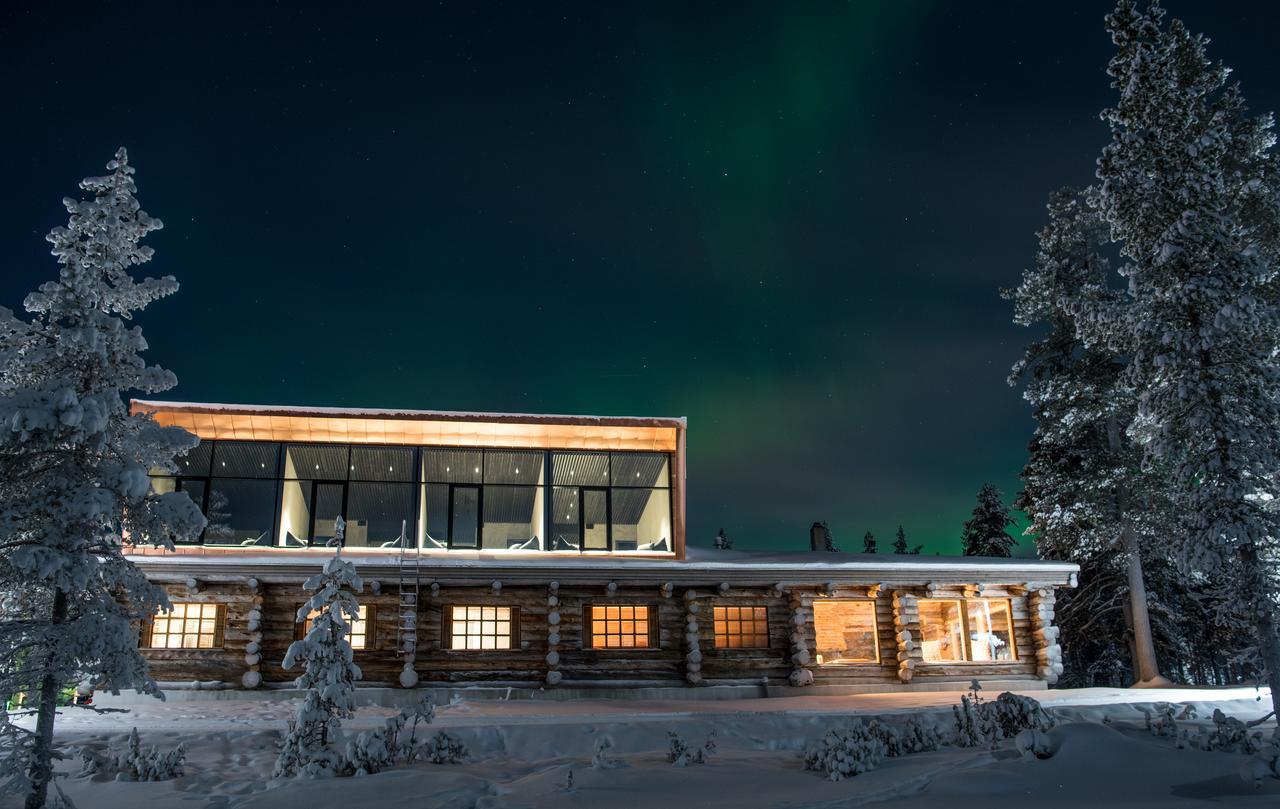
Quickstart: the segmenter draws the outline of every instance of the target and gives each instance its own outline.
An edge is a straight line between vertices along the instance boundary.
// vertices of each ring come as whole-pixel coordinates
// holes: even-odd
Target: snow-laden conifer
[[[1280,267],[1280,212],[1274,178],[1272,117],[1249,115],[1239,85],[1227,84],[1228,68],[1207,58],[1205,38],[1191,33],[1179,20],[1167,21],[1158,5],[1141,12],[1132,0],[1121,0],[1106,22],[1117,50],[1108,67],[1119,99],[1103,114],[1113,138],[1103,150],[1091,199],[1122,251],[1129,296],[1118,305],[1082,306],[1078,323],[1089,342],[1128,355],[1127,380],[1138,393],[1136,413],[1128,428],[1152,463],[1167,464],[1180,527],[1169,535],[1184,571],[1232,578],[1237,602],[1245,607],[1271,688],[1273,705],[1280,705],[1280,637],[1276,627],[1280,594],[1280,525],[1274,505],[1280,490],[1280,405],[1280,311],[1277,307],[1277,271]]]
[[[57,279],[44,283],[24,301],[29,320],[0,307],[0,582],[21,583],[21,609],[0,613],[0,696],[25,693],[38,712],[36,730],[7,752],[0,789],[26,789],[29,809],[44,809],[52,766],[56,699],[61,688],[86,679],[113,691],[128,688],[160,695],[138,650],[138,626],[169,602],[161,588],[149,582],[124,555],[126,544],[172,547],[174,541],[198,537],[205,521],[186,493],[152,493],[148,476],[149,469],[175,470],[174,457],[197,444],[195,437],[180,429],[159,427],[147,414],[130,415],[124,396],[129,392],[152,394],[175,386],[175,375],[142,359],[147,344],[132,318],[151,303],[178,290],[174,278],[134,280],[133,268],[150,260],[153,250],[139,242],[162,224],[141,209],[126,152],[121,148],[107,167],[110,174],[81,181],[89,199],[63,199],[70,220],[47,235],[60,266]]]
[[[977,503],[972,513],[971,519],[965,522],[962,537],[963,555],[968,556],[997,557],[1010,558],[1015,541],[1005,530],[1015,523],[999,489],[989,483],[984,483],[977,496]]]
[[[330,776],[341,773],[344,767],[337,745],[341,740],[341,720],[352,716],[354,710],[355,682],[361,678],[361,670],[353,661],[354,653],[349,641],[351,623],[358,618],[359,606],[355,593],[363,591],[363,584],[352,563],[342,558],[341,553],[345,526],[339,516],[334,529],[336,548],[334,556],[327,560],[321,573],[307,579],[303,588],[312,594],[297,612],[297,621],[304,622],[314,615],[306,635],[289,646],[282,665],[286,670],[302,663],[303,671],[295,681],[295,687],[306,692],[281,744],[274,773],[276,777],[299,775]]]
[[[877,542],[872,532],[868,531],[864,535],[863,541],[864,543],[862,553],[877,553]]]

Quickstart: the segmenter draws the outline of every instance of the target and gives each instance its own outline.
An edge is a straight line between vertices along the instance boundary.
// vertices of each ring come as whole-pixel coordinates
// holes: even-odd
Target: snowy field
[[[918,715],[939,726],[951,726],[950,706],[959,700],[959,692],[713,701],[642,702],[591,700],[568,702],[465,700],[439,706],[433,730],[446,730],[465,741],[472,760],[458,765],[417,764],[364,777],[321,780],[271,780],[276,741],[294,707],[290,702],[253,700],[152,701],[100,699],[100,705],[128,707],[130,713],[100,715],[70,708],[60,717],[58,738],[65,750],[122,748],[130,728],[138,727],[145,743],[167,748],[182,742],[190,750],[184,777],[152,784],[102,781],[78,775],[78,756],[63,765],[62,789],[83,809],[145,809],[149,807],[216,807],[222,809],[316,809],[320,807],[634,807],[649,799],[674,807],[852,807],[888,802],[901,807],[1084,806],[1275,806],[1280,798],[1280,781],[1273,780],[1256,789],[1238,778],[1241,755],[1176,748],[1172,739],[1154,737],[1146,730],[1143,709],[1158,701],[1195,705],[1201,720],[1179,723],[1193,729],[1217,708],[1244,721],[1262,716],[1266,693],[1250,689],[1149,691],[1086,689],[1029,693],[1052,712],[1059,725],[1049,734],[1058,750],[1046,760],[1020,756],[1008,741],[995,751],[951,748],[884,760],[876,770],[836,783],[803,768],[801,751],[852,717]],[[719,750],[707,765],[676,768],[667,763],[668,730],[699,746],[714,729]],[[376,727],[396,709],[369,706],[343,726],[350,731]],[[590,762],[597,738],[611,736],[615,769],[592,769]],[[574,790],[565,789],[572,769]]]

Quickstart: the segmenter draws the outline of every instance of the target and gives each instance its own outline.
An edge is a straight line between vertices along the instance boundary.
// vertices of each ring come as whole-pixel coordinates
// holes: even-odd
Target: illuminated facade
[[[288,683],[294,675],[279,668],[285,648],[306,629],[295,617],[304,599],[301,583],[332,553],[337,517],[346,521],[344,552],[368,583],[353,644],[367,684],[401,684],[406,662],[420,684],[560,687],[710,685],[819,689],[833,692],[962,687],[974,676],[1027,688],[1050,683],[1061,668],[1052,620],[1054,587],[1074,584],[1075,565],[1024,560],[947,559],[820,553],[758,554],[685,547],[685,420],[679,419],[552,416],[214,405],[135,401],[134,409],[197,434],[202,442],[172,470],[153,470],[155,491],[186,491],[209,518],[202,538],[171,553],[138,547],[131,556],[152,579],[165,585],[176,608],[142,629],[142,643],[158,680],[176,682],[203,681],[252,688]]]

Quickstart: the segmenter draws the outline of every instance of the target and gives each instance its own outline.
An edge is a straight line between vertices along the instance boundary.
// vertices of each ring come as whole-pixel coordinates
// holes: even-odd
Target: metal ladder
[[[406,664],[411,666],[416,655],[417,637],[417,612],[419,603],[421,571],[421,550],[416,542],[409,548],[406,522],[402,521],[402,530],[399,541],[398,574],[398,589],[399,607],[397,627],[397,651],[403,657]]]

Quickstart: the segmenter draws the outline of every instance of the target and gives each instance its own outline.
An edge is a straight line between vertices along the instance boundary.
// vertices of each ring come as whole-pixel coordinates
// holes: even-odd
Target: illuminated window
[[[768,648],[769,642],[767,608],[762,606],[714,606],[713,613],[715,647],[720,648]]]
[[[1002,599],[967,599],[963,600],[921,599],[918,603],[920,612],[923,658],[925,662],[1003,662],[1016,660],[1016,649],[1013,641],[1010,601]]]
[[[172,604],[172,610],[155,615],[151,625],[149,647],[156,649],[211,649],[222,647],[223,605],[211,603],[178,602]]]
[[[504,650],[513,648],[516,609],[508,607],[486,606],[453,606],[449,612],[449,626],[447,634],[451,639],[450,648],[456,650]]]
[[[356,620],[349,622],[350,628],[347,639],[354,651],[363,651],[369,649],[368,640],[369,635],[368,628],[372,623],[376,627],[376,622],[371,622],[372,608],[367,605],[359,605],[358,610],[358,616]],[[310,630],[315,619],[319,615],[318,611],[313,610],[308,616],[306,621],[299,627],[298,634],[299,639],[305,636]]]
[[[817,600],[813,602],[817,662],[821,664],[876,663],[879,659],[879,653],[876,628],[876,608],[874,600]]]
[[[644,605],[592,605],[590,609],[591,623],[590,631],[591,649],[614,648],[651,648],[656,645],[652,633],[656,626],[656,621],[652,620],[651,607]]]

